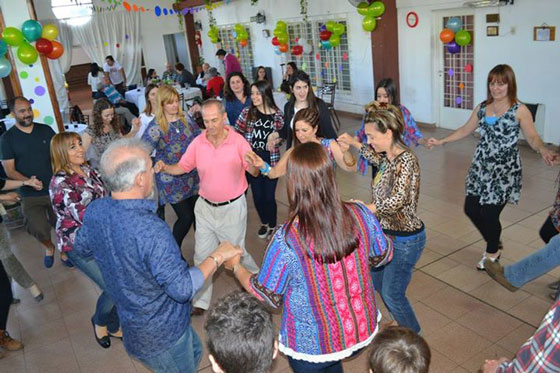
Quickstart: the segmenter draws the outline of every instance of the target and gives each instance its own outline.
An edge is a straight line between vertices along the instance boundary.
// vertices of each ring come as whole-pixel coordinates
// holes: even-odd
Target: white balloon
[[[299,38],[298,43],[299,45],[304,46],[309,43],[307,41],[305,38]]]
[[[309,54],[313,52],[313,48],[310,44],[306,43],[308,44],[303,45],[303,51],[305,54]]]

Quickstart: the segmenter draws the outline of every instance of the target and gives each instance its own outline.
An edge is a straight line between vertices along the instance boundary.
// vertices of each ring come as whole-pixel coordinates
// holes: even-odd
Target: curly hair
[[[377,128],[381,133],[386,133],[388,129],[392,131],[393,142],[397,143],[406,149],[408,149],[402,138],[405,129],[404,120],[400,108],[394,105],[376,102],[375,100],[365,106],[364,124],[375,124]]]
[[[93,117],[93,124],[88,125],[93,129],[95,136],[103,136],[103,125],[102,112],[107,109],[115,109],[114,105],[111,102],[104,98],[103,98],[96,101],[93,107],[92,113]],[[120,133],[120,128],[119,119],[115,112],[115,114],[111,122],[111,126],[114,132]]]

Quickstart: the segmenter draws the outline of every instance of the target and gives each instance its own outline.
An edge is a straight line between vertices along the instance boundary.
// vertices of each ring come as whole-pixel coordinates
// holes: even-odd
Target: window
[[[52,11],[58,20],[65,20],[68,24],[79,25],[87,23],[91,19],[92,11],[92,0],[82,0],[78,1],[74,0],[51,0]]]
[[[248,43],[246,47],[242,47],[237,41],[234,36],[234,25],[222,26],[218,26],[219,30],[219,36],[221,44],[221,48],[234,55],[238,58],[244,75],[251,81],[252,79],[252,70],[254,65],[252,48],[251,35],[250,29],[247,24],[243,24],[247,31],[249,36],[248,39]]]
[[[299,68],[305,66],[305,70],[310,76],[313,85],[320,86],[326,83],[337,83],[337,91],[342,91],[346,93],[351,93],[351,88],[348,37],[347,33],[342,34],[340,45],[327,51],[323,48],[317,46],[320,44],[320,28],[326,21],[310,21],[309,23],[301,22],[288,24],[289,46],[296,45],[296,39],[305,38],[313,47],[313,52],[309,54],[303,54],[300,56],[292,56],[290,51],[286,53],[287,60],[296,62]],[[333,21],[346,25],[346,20],[342,19],[333,19]]]

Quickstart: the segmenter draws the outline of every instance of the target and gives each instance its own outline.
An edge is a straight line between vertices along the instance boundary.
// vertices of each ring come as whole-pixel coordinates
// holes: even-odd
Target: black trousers
[[[0,330],[6,330],[7,323],[9,311],[13,298],[10,281],[3,266],[0,260]]]
[[[493,254],[497,252],[499,248],[500,239],[502,228],[500,221],[500,215],[506,204],[499,205],[487,204],[480,204],[478,196],[466,196],[464,207],[465,214],[467,215],[486,241],[487,244],[486,253]]]
[[[173,226],[172,233],[179,247],[181,247],[183,240],[188,233],[192,224],[196,230],[194,210],[195,204],[198,198],[197,194],[175,204],[170,204],[176,214],[178,219]],[[165,204],[158,207],[157,215],[163,220],[165,220],[164,211]]]
[[[552,238],[553,237],[559,233],[555,226],[554,225],[550,216],[549,216],[540,229],[539,233],[542,240],[546,243],[548,243]]]

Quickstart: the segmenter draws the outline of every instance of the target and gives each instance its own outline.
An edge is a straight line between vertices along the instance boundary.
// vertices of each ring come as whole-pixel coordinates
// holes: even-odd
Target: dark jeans
[[[277,222],[277,206],[275,198],[275,193],[278,179],[270,179],[263,175],[255,177],[248,175],[248,179],[250,183],[253,196],[254,204],[262,224],[266,224],[271,228],[276,226]]]
[[[541,238],[545,243],[549,243],[549,242],[552,238],[553,237],[559,233],[559,232],[554,225],[550,216],[549,216],[543,224],[541,228],[540,229],[539,234]]]
[[[464,209],[466,215],[467,215],[486,241],[487,245],[486,252],[490,254],[494,254],[498,251],[502,227],[500,221],[500,215],[505,206],[506,205],[479,204],[479,196],[471,196],[467,195],[465,200]]]
[[[192,224],[196,230],[196,224],[195,220],[194,207],[198,198],[197,194],[175,204],[170,204],[178,218],[173,227],[173,235],[179,247],[181,247],[183,241],[190,229]],[[158,216],[163,220],[165,220],[165,216],[164,211],[165,205],[160,205],[157,211]]]
[[[100,91],[95,91],[97,92],[92,92],[92,98],[95,100],[107,97]]]
[[[309,372],[316,373],[343,373],[343,368],[341,361],[321,363],[314,363],[301,360],[296,360],[288,356],[289,364],[294,373],[305,373]]]
[[[1,262],[0,263],[0,330],[6,330],[7,323],[9,310],[12,302],[13,298],[10,281],[7,275]]]

